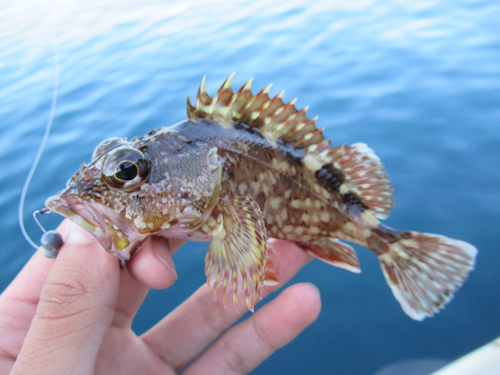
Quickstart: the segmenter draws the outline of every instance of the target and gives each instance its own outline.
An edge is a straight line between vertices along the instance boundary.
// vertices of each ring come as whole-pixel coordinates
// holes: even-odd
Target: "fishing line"
[[[25,199],[27,194],[28,189],[35,171],[37,167],[47,142],[55,114],[58,93],[59,71],[59,59],[57,46],[54,33],[52,35],[52,42],[54,61],[54,83],[50,111],[48,121],[46,125],[45,132],[37,153],[24,185],[21,195],[18,214],[19,224],[24,237],[36,250],[39,247],[29,236],[25,228],[23,215]],[[42,239],[42,245],[47,249],[44,242],[48,242],[49,248],[51,243],[56,243],[59,238],[50,240],[51,236],[56,236],[51,232],[58,233],[54,231],[50,231],[45,233]],[[44,232],[45,231],[36,218],[36,213],[46,213],[51,211],[45,210],[35,211],[34,216],[35,220]]]

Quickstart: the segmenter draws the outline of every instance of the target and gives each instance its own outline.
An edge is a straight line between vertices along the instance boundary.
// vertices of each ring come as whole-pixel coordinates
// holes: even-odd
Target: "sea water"
[[[309,116],[320,116],[317,124],[334,144],[364,142],[374,149],[386,167],[395,188],[395,207],[386,224],[393,227],[442,234],[470,242],[480,250],[475,271],[443,312],[423,322],[414,322],[403,313],[385,281],[374,254],[357,246],[363,273],[353,274],[315,260],[306,266],[290,283],[312,281],[320,289],[324,308],[316,322],[252,373],[259,374],[372,374],[383,367],[399,361],[419,359],[450,361],[500,335],[499,263],[500,181],[500,5],[497,1],[402,1],[348,0],[316,2],[301,0],[273,1],[48,1],[0,1],[0,214],[2,237],[0,288],[4,289],[34,252],[18,230],[17,207],[22,186],[39,145],[49,113],[54,71],[52,37],[58,45],[60,65],[59,94],[53,131],[27,196],[25,213],[28,232],[36,239],[42,234],[29,215],[43,206],[45,199],[62,189],[84,160],[88,162],[95,146],[107,137],[143,135],[153,129],[186,119],[185,96],[194,97],[203,76],[207,75],[207,89],[211,95],[233,71],[237,73],[232,83],[235,90],[254,76],[254,93],[273,82],[272,96],[285,89],[285,102],[298,97],[298,109],[310,104]],[[143,333],[204,283],[205,243],[191,243],[173,256],[180,279],[168,290],[150,292],[134,323],[135,332]],[[45,227],[54,229],[61,219],[54,214],[43,218]]]

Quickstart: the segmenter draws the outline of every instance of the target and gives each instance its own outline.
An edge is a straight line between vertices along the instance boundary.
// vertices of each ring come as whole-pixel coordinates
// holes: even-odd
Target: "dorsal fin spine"
[[[206,118],[214,120],[223,120],[244,123],[252,128],[258,128],[265,137],[273,143],[280,139],[294,147],[301,148],[306,148],[316,143],[321,144],[320,149],[324,148],[324,138],[315,125],[316,118],[308,119],[306,115],[307,107],[297,111],[295,99],[288,103],[283,102],[284,91],[271,98],[268,93],[273,85],[269,85],[254,96],[251,91],[252,79],[248,80],[235,94],[232,90],[231,85],[233,73],[224,83],[212,99],[206,92],[206,77],[202,81],[194,105],[187,103],[187,110],[189,119]]]
[[[188,118],[191,118],[193,113],[194,113],[195,109],[191,104],[189,93],[187,96],[187,102],[186,107],[187,105],[187,110]]]
[[[264,95],[264,94],[268,94],[273,85],[274,84],[270,84],[267,86],[262,90],[261,91],[257,96]]]
[[[202,82],[199,88],[196,100],[195,106],[197,109],[201,109],[203,104],[204,105],[205,105],[204,101],[211,102],[211,99],[207,93],[206,90],[205,84],[206,80],[206,76],[204,76],[202,80]]]
[[[295,107],[295,103],[298,99],[295,99],[290,102],[282,106],[278,107],[274,114],[271,118],[275,119],[282,113],[286,113],[287,110],[291,107],[293,107],[293,110],[297,111]],[[272,99],[271,103],[278,100],[278,99],[282,100],[282,97],[284,93],[284,91],[282,91],[282,92]],[[283,120],[287,121],[287,118]],[[297,113],[293,114],[296,115],[296,114]]]
[[[251,92],[251,87],[253,80],[253,78],[250,78],[240,89],[238,92],[248,91]]]

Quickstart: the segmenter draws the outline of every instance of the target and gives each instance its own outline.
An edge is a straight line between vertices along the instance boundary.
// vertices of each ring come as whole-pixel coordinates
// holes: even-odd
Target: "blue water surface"
[[[95,146],[106,137],[143,135],[153,129],[186,119],[186,95],[194,96],[203,76],[207,75],[207,89],[211,95],[233,71],[235,89],[254,76],[254,92],[273,82],[272,96],[284,89],[287,102],[297,97],[299,109],[310,104],[309,116],[319,116],[318,124],[333,144],[364,142],[376,151],[388,170],[394,186],[396,206],[386,224],[396,228],[438,233],[470,242],[480,250],[475,271],[443,313],[421,323],[406,317],[386,284],[374,253],[357,246],[363,272],[359,276],[315,260],[298,273],[292,282],[310,281],[319,287],[324,307],[318,319],[304,333],[257,368],[253,374],[371,374],[396,361],[423,358],[453,360],[500,335],[499,263],[500,179],[500,9],[499,1],[431,0],[400,1],[348,0],[313,2],[302,0],[270,1],[63,1],[0,1],[0,217],[2,236],[0,286],[3,291],[33,253],[18,229],[17,208],[22,186],[39,145],[49,113],[54,73],[52,34],[57,42],[60,64],[59,96],[53,131],[26,200],[27,231],[36,239],[42,234],[30,218],[31,212],[42,207],[45,199],[60,190],[84,160],[88,161]],[[205,243],[191,243],[174,255],[179,279],[171,289],[151,292],[132,326],[139,333],[144,332],[203,284]],[[53,229],[61,219],[50,214],[43,223]]]

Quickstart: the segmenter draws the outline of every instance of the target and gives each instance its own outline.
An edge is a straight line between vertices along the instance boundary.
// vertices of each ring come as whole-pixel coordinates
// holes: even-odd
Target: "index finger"
[[[115,257],[102,253],[102,248],[91,234],[72,223],[65,238],[65,243],[50,272],[42,289],[36,312],[11,374],[25,374],[36,368],[38,374],[73,373],[77,370],[82,374],[89,374],[93,373],[98,352],[104,337],[113,319],[119,287],[120,271]]]
[[[35,314],[43,286],[45,283],[48,275],[54,264],[55,259],[46,258],[43,254],[43,249],[39,248],[16,277],[0,296],[0,323],[4,334],[7,327],[17,327],[15,331],[9,333],[12,338],[9,343],[14,352],[19,352],[24,339],[25,333],[28,329]],[[60,233],[64,233],[66,229],[66,220],[56,229]]]
[[[231,307],[225,308],[220,300],[216,301],[210,288],[205,284],[188,299],[147,332],[141,336],[142,340],[163,359],[176,370],[181,368],[206,347],[232,324],[243,315]],[[280,287],[290,279],[307,263],[314,257],[292,242],[278,240],[272,243],[279,255],[280,273],[280,281],[278,285],[265,287],[262,293],[264,297]],[[245,312],[245,302],[241,300],[240,311]]]

